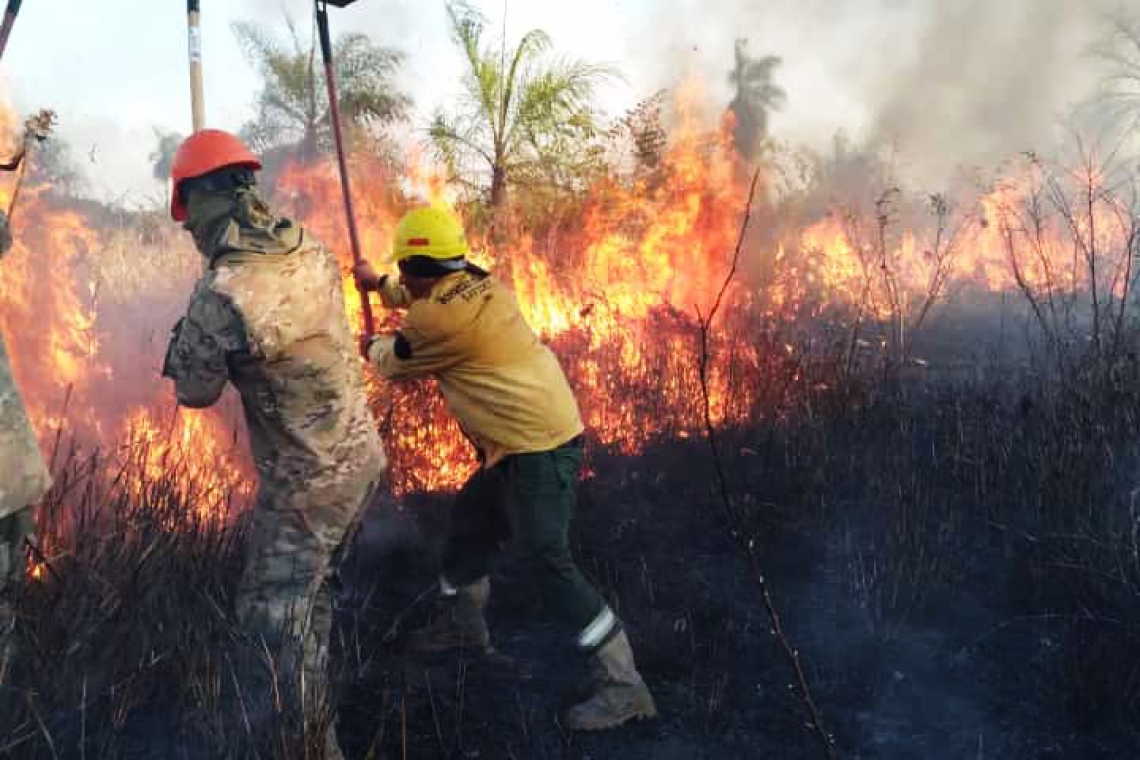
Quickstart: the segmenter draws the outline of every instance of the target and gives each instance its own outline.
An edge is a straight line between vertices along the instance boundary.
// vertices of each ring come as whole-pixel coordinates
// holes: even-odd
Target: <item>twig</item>
[[[1083,615],[1073,615],[1062,613],[1044,613],[1018,616],[1007,619],[993,625],[983,633],[970,642],[962,646],[956,653],[957,658],[963,657],[971,650],[975,649],[988,639],[1008,629],[1020,624],[1029,623],[1064,622],[1068,623],[1079,622],[1087,622],[1118,626],[1129,626],[1126,622],[1118,619],[1100,616],[1086,611]]]
[[[830,760],[836,759],[834,739],[825,729],[822,716],[814,701],[797,649],[789,641],[774,603],[755,548],[755,542],[746,536],[735,508],[721,458],[713,420],[709,378],[710,353],[709,346],[712,323],[724,302],[724,297],[736,274],[742,249],[749,223],[759,175],[758,169],[753,175],[740,231],[729,271],[707,316],[697,307],[698,322],[700,329],[700,380],[703,399],[706,431],[711,451],[722,503],[732,535],[748,556],[753,574],[761,593],[766,613],[772,627],[772,631],[788,659],[796,676],[800,698],[809,714],[810,726],[819,739],[824,756]]]
[[[438,590],[438,583],[432,583],[420,592],[399,614],[395,616],[394,620],[387,630],[381,638],[381,643],[388,644],[392,642],[396,637],[400,627],[409,614],[415,610],[424,600],[432,596]]]
[[[465,688],[467,673],[467,663],[465,659],[461,658],[459,663],[456,684],[455,732],[456,750],[458,752],[463,750],[463,715],[465,703]]]
[[[39,728],[41,733],[45,739],[51,752],[52,757],[56,760],[59,760],[59,755],[56,749],[54,741],[34,702],[34,698],[30,692],[26,696],[26,702]]]
[[[252,741],[253,738],[253,732],[251,723],[245,701],[244,693],[241,688],[235,668],[229,653],[228,652],[224,655],[227,664],[229,668],[235,691],[241,710],[241,715],[247,735]]]
[[[364,760],[375,760],[378,751],[383,742],[388,721],[388,711],[391,693],[391,687],[386,681],[382,695],[380,715],[381,717],[380,726],[373,738],[370,745]]]
[[[87,728],[87,703],[88,677],[84,675],[82,687],[81,720],[80,747],[79,745],[81,760],[86,760]]]
[[[47,569],[54,579],[58,582],[62,580],[48,557],[31,538],[25,537],[25,545],[37,562]]]
[[[27,159],[27,149],[33,139],[40,141],[47,139],[56,120],[55,112],[49,109],[43,109],[36,115],[28,119],[25,124],[25,134],[17,168],[17,176],[6,214],[10,226],[14,216],[14,212],[21,193],[29,161]]]
[[[0,756],[6,756],[5,753],[8,753],[12,750],[28,742],[38,734],[38,730],[30,730],[29,732],[15,738],[7,744],[3,745],[0,745]]]
[[[400,720],[401,742],[401,756],[402,760],[407,760],[407,698],[406,671],[401,667],[400,686]]]
[[[425,669],[424,676],[434,725],[441,756],[447,756],[446,746],[443,738],[441,726],[432,687],[430,672]]]

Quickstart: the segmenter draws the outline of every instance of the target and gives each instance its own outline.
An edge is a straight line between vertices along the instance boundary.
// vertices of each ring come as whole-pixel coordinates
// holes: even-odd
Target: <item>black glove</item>
[[[172,363],[172,358],[175,347],[179,340],[183,328],[184,318],[181,318],[174,326],[171,331],[171,335],[166,352],[162,369],[162,377],[174,378]]]

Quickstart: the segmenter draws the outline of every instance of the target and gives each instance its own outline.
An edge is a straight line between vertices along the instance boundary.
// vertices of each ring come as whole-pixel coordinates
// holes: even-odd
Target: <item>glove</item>
[[[356,283],[359,288],[366,292],[372,292],[380,290],[387,278],[387,275],[378,275],[374,268],[367,261],[363,261],[353,267],[353,272]]]
[[[181,318],[174,326],[171,331],[171,335],[166,352],[162,369],[162,377],[175,378],[173,363],[174,350],[180,338],[184,323],[184,318]]]

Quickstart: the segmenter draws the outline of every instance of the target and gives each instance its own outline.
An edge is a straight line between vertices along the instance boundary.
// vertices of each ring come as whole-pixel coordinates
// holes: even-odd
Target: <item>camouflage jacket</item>
[[[228,380],[241,396],[260,484],[260,497],[291,502],[304,511],[312,508],[314,494],[340,492],[352,485],[379,479],[387,465],[374,418],[367,405],[362,369],[345,311],[341,274],[335,258],[320,242],[286,220],[279,220],[271,230],[242,230],[233,225],[194,292],[187,313],[175,331],[163,373],[175,380],[178,403],[190,407],[206,407],[216,402]]]
[[[50,485],[50,480],[16,385],[2,337],[0,337],[0,520],[38,501]],[[0,257],[11,246],[6,217],[0,211]]]
[[[39,449],[36,438],[30,425],[13,377],[2,338],[0,338],[0,520],[38,501],[50,485],[50,480]]]

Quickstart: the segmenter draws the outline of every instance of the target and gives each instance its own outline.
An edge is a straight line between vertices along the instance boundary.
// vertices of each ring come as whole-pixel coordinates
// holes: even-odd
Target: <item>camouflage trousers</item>
[[[363,513],[373,493],[376,484],[366,483],[325,489],[319,494],[306,494],[304,498],[279,499],[262,493],[252,515],[249,555],[237,591],[236,610],[243,628],[263,645],[274,660],[273,690],[281,696],[285,709],[306,721],[333,714],[334,700],[329,688],[329,643],[333,619],[331,584],[347,551]]]
[[[15,654],[15,616],[11,603],[10,596],[16,583],[21,581],[24,570],[24,546],[26,540],[32,538],[34,531],[34,524],[31,507],[25,509],[0,519],[0,686],[7,682]]]

